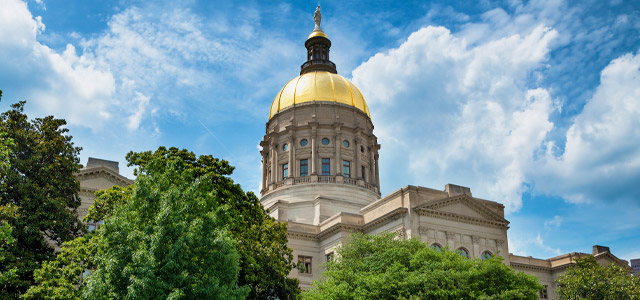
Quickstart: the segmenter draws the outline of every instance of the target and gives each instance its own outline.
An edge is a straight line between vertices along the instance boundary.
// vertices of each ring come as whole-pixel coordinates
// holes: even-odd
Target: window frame
[[[342,173],[343,177],[350,178],[351,176],[351,166],[350,161],[347,160],[343,160],[342,165]]]
[[[300,177],[306,177],[309,175],[308,172],[308,159],[301,159],[299,162]],[[303,163],[304,161],[304,165]]]
[[[468,259],[471,258],[470,255],[469,251],[466,248],[462,247],[458,247],[460,248],[456,249],[456,253],[457,253],[463,257]],[[466,255],[462,255],[462,252],[466,253],[464,254]]]
[[[284,163],[283,165],[282,163],[282,176],[283,180],[286,180],[289,176],[289,168],[288,163]]]
[[[311,256],[298,255],[298,264],[302,263],[306,269],[303,271],[299,269],[298,268],[299,274],[309,274],[309,275],[313,274],[312,271],[312,269],[313,257]]]
[[[322,176],[330,176],[331,174],[331,159],[329,158],[321,158],[321,172]],[[325,173],[325,166],[327,167]],[[325,165],[325,161],[326,159],[326,163]]]

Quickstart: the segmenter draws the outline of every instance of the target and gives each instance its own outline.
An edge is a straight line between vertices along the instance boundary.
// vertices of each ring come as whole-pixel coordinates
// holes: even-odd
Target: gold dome
[[[301,75],[289,81],[274,98],[271,108],[269,118],[270,119],[280,111],[290,106],[297,104],[314,101],[325,101],[341,103],[352,106],[364,112],[370,117],[369,109],[359,89],[352,83],[340,75],[324,71],[313,71]]]
[[[308,40],[314,37],[318,36],[323,37],[328,39],[328,36],[321,30],[313,30],[309,36],[308,36],[307,40]]]

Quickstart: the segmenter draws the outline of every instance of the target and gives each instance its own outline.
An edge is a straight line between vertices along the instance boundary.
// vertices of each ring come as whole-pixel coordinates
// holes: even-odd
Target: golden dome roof
[[[328,39],[328,36],[321,30],[313,30],[309,36],[308,36],[307,40],[308,40],[314,37],[318,36],[323,37]]]
[[[274,98],[271,108],[269,118],[270,119],[281,110],[293,105],[307,102],[318,101],[325,101],[341,103],[352,106],[364,112],[370,117],[369,109],[359,89],[352,83],[340,75],[324,71],[313,71],[301,75],[289,81]]]

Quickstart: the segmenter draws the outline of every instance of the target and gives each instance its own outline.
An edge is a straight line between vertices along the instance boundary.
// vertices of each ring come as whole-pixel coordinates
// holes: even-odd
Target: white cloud
[[[542,66],[549,50],[549,43],[558,35],[555,31],[540,25],[525,34],[509,35],[472,46],[443,27],[427,27],[415,32],[399,47],[384,54],[379,53],[353,71],[353,81],[361,88],[371,108],[373,120],[384,151],[382,166],[384,173],[401,172],[407,166],[416,179],[429,181],[417,183],[429,186],[445,184],[452,181],[470,186],[475,194],[504,203],[509,211],[517,210],[521,205],[525,169],[533,162],[533,153],[542,143],[553,126],[548,116],[558,108],[546,90],[540,88],[530,89],[526,83],[529,75]]]
[[[535,237],[523,238],[525,239],[519,238],[509,237],[509,251],[517,255],[526,256],[533,252],[544,254],[547,256],[556,256],[562,254],[562,252],[560,249],[551,247],[545,244],[545,242],[540,233],[537,233]],[[548,257],[539,257],[542,258],[550,258]]]
[[[114,92],[114,79],[106,66],[84,56],[77,56],[74,46],[68,44],[63,53],[58,53],[37,41],[38,34],[46,29],[39,16],[33,17],[24,2],[13,0],[1,0],[0,4],[3,8],[0,12],[0,56],[8,59],[3,59],[0,66],[3,70],[2,81],[9,84],[4,88],[15,89],[23,89],[19,97],[25,97],[35,104],[36,109],[42,114],[54,114],[58,117],[66,118],[71,125],[80,124],[90,127],[96,127],[109,118],[110,113],[107,107]]]
[[[555,228],[559,227],[562,223],[563,222],[563,218],[557,215],[552,219],[544,222],[544,226],[546,230],[550,230],[551,228]]]
[[[573,202],[587,202],[595,200],[630,200],[637,203],[640,198],[640,188],[637,183],[640,182],[640,53],[634,55],[628,54],[614,60],[602,71],[600,83],[592,97],[566,133],[566,144],[563,150],[550,141],[540,160],[538,169],[531,170],[531,176],[535,179],[537,189],[542,193],[558,194]]]

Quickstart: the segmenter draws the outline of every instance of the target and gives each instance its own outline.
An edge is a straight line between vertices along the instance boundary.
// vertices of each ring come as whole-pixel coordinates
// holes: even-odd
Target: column
[[[261,152],[262,156],[262,183],[261,188],[263,191],[266,187],[267,179],[267,173],[268,155],[268,151],[267,149],[263,149]]]
[[[271,152],[270,150],[271,156],[271,161],[272,165],[271,170],[271,184],[275,184],[277,180],[278,170],[277,162],[278,158],[277,151],[277,146],[274,140],[272,140],[276,138],[272,136],[271,148]]]
[[[374,152],[370,149],[368,149],[369,161],[369,166],[370,164],[369,171],[369,180],[368,182],[374,185],[378,185],[377,184],[375,181],[375,167]]]
[[[295,177],[295,170],[294,166],[295,162],[295,155],[294,157],[295,151],[295,146],[294,131],[290,129],[289,133],[288,142],[288,161],[289,167],[288,165],[289,171],[289,177],[292,177],[291,178]]]
[[[355,175],[354,178],[358,179],[364,177],[364,174],[361,174],[361,153],[360,148],[359,150],[360,144],[360,139],[358,134],[357,133],[354,139],[354,143],[355,161],[355,170],[351,173]]]
[[[379,160],[379,156],[377,152],[377,150],[374,156],[375,164],[375,175],[376,183],[378,187],[378,189],[380,188],[379,177],[379,168],[378,164]]]
[[[315,125],[312,125],[311,146],[311,173],[312,175],[316,175],[318,174],[317,169],[317,140],[317,129]]]
[[[338,175],[342,175],[342,171],[341,166],[342,168],[341,151],[341,141],[342,139],[341,134],[337,133],[335,136],[335,149],[336,153],[335,158],[336,156],[336,160],[335,167],[336,165],[335,171],[336,169],[335,174]]]

